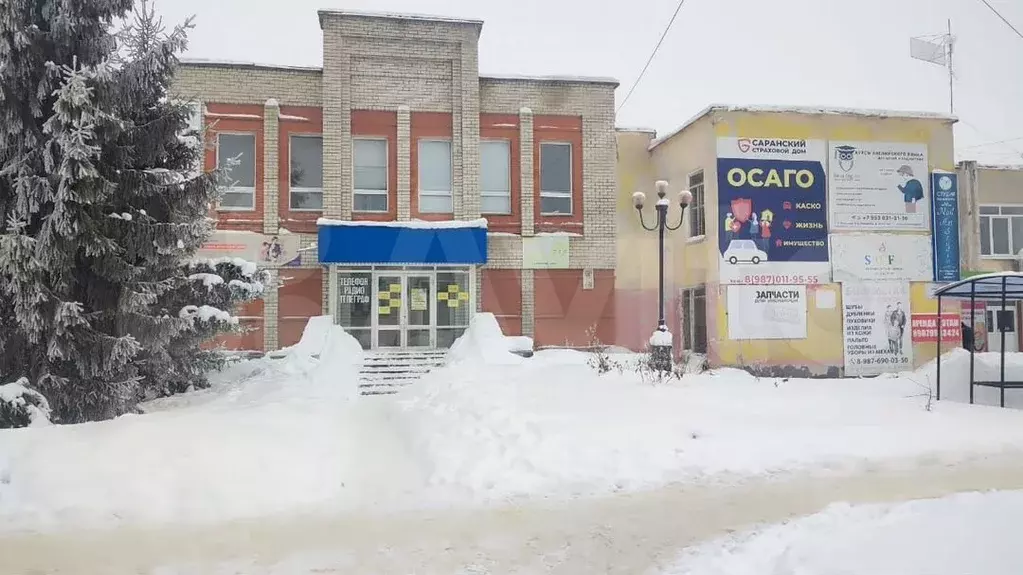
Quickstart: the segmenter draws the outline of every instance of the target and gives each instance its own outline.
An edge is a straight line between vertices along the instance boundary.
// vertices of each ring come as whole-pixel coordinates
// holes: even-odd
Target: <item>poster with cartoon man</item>
[[[829,146],[829,194],[830,228],[841,231],[888,230],[927,231],[930,225],[928,162],[927,144],[920,143],[862,142],[830,141]]]

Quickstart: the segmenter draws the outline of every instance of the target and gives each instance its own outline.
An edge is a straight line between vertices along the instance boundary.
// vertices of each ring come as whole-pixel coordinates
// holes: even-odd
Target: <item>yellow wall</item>
[[[671,294],[680,287],[707,284],[709,354],[713,365],[749,365],[806,366],[818,374],[843,365],[843,342],[841,284],[828,284],[819,288],[835,290],[835,308],[817,309],[814,289],[808,290],[808,338],[799,340],[732,341],[728,339],[727,322],[726,288],[719,285],[718,206],[716,163],[716,137],[748,137],[925,143],[928,147],[929,169],[954,170],[953,136],[951,122],[938,118],[883,118],[878,116],[735,111],[715,108],[651,149],[646,169],[631,137],[625,147],[623,134],[619,134],[619,244],[618,285],[634,288],[656,287],[655,234],[641,234],[631,201],[631,194],[638,189],[647,193],[649,204],[653,201],[653,180],[664,179],[671,183],[671,197],[686,186],[688,174],[697,169],[704,169],[706,204],[706,238],[686,238],[684,228],[670,236],[666,288]],[[927,359],[927,352],[922,345],[916,356]],[[912,301],[911,312],[918,304],[918,294]],[[926,308],[926,287],[920,304]]]
[[[642,191],[648,195],[646,215],[652,215],[653,204],[656,199],[653,187],[653,168],[648,149],[654,133],[618,130],[617,135],[618,156],[617,167],[618,188],[617,207],[617,249],[616,290],[656,289],[657,281],[656,235],[641,228],[639,217],[633,206],[632,194],[637,191]],[[646,220],[649,226],[652,220]]]

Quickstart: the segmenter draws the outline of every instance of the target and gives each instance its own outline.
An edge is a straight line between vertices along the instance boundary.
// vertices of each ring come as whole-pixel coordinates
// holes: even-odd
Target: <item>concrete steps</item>
[[[363,364],[360,370],[359,388],[362,395],[385,395],[397,393],[400,389],[414,382],[433,369],[444,366],[447,350],[410,350],[365,352]]]

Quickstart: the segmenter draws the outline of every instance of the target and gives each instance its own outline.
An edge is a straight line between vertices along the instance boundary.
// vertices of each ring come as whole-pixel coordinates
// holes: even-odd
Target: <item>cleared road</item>
[[[670,564],[680,548],[757,522],[773,522],[818,511],[831,502],[888,502],[941,496],[960,491],[1023,488],[1023,458],[1016,454],[952,466],[927,460],[901,470],[876,470],[852,476],[808,477],[753,483],[738,487],[670,486],[654,491],[563,502],[535,502],[499,509],[417,511],[397,514],[270,518],[210,526],[149,529],[125,527],[114,530],[9,536],[0,540],[0,574],[42,575],[201,574],[294,575],[311,573],[378,574],[426,574],[597,573],[628,574],[655,573],[660,566]]]

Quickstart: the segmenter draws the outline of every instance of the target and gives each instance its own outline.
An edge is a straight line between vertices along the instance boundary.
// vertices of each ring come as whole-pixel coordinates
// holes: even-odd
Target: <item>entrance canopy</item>
[[[970,315],[971,331],[976,329],[975,313],[976,308],[971,304],[978,302],[999,302],[1003,304],[1014,303],[1023,300],[1023,273],[1015,272],[998,272],[973,276],[938,288],[934,293],[938,300],[939,327],[941,323],[942,299],[954,299],[971,303]],[[974,386],[992,387],[1000,389],[1000,406],[1005,407],[1005,389],[1023,389],[1023,381],[1013,380],[1006,380],[1005,350],[1006,328],[1001,322],[997,322],[1001,340],[1000,352],[999,379],[977,381],[975,375],[975,345],[969,345],[970,359],[970,385],[969,389],[970,403],[974,403]],[[941,399],[941,336],[937,340],[937,357],[936,361],[937,377],[936,389],[937,400]]]
[[[487,262],[487,219],[436,221],[389,221],[383,222],[334,220],[322,218],[317,221],[318,229],[318,254],[320,264],[379,264],[481,265]]]

